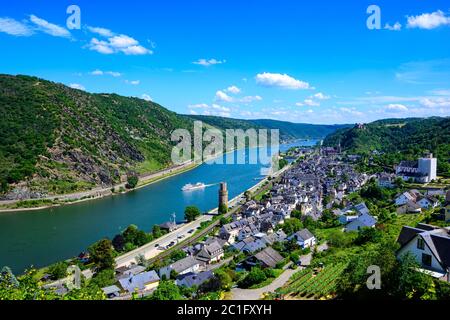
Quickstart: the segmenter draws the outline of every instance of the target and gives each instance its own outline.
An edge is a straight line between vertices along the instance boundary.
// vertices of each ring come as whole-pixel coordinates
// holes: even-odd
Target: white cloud
[[[88,46],[89,49],[103,54],[123,53],[127,55],[142,55],[153,54],[153,51],[144,47],[135,39],[127,35],[121,34],[117,35],[110,30],[105,28],[95,27],[88,27],[89,31],[100,35],[108,39],[106,40],[100,40],[96,38],[92,38]]]
[[[224,92],[220,90],[216,92],[215,99],[216,101],[229,102],[233,102],[234,99],[230,96],[228,95]]]
[[[417,28],[430,30],[444,25],[450,25],[450,17],[447,17],[443,11],[439,10],[432,13],[426,13],[416,16],[407,16],[407,28]]]
[[[6,18],[0,18],[0,32],[2,32],[15,36],[30,36],[34,33],[33,32],[27,25],[23,23],[10,18],[4,17]]]
[[[120,77],[121,75],[122,74],[118,72],[108,71],[105,73],[114,77]]]
[[[231,115],[231,109],[217,104],[207,105],[209,104],[201,103],[203,104],[199,104],[189,105],[188,107],[190,111],[191,114],[198,114],[200,113],[195,110],[201,110],[201,114],[204,115],[213,115],[225,117],[230,117]]]
[[[96,76],[109,75],[114,77],[118,77],[122,76],[122,74],[118,72],[110,71],[104,71],[97,69],[91,72],[90,73],[90,74]]]
[[[385,26],[384,29],[392,31],[400,31],[402,29],[402,25],[398,22],[395,23],[395,24],[391,26],[388,22]]]
[[[142,94],[141,98],[144,100],[149,101],[153,101],[152,97],[150,95],[146,94]]]
[[[142,55],[150,54],[154,53],[150,50],[142,46],[138,45],[133,45],[135,46],[132,46],[121,49],[122,52],[127,55]]]
[[[110,37],[114,36],[114,33],[110,30],[105,28],[97,27],[93,27],[89,26],[87,27],[90,32],[95,33],[104,37]]]
[[[386,107],[386,111],[391,112],[403,112],[408,111],[408,107],[402,104],[390,104]]]
[[[234,94],[239,94],[241,91],[241,89],[233,85],[233,86],[228,87],[226,90],[226,92],[228,92]]]
[[[450,90],[448,89],[439,89],[435,90],[432,90],[431,93],[435,95],[442,96],[450,96]]]
[[[445,108],[450,108],[450,98],[438,97],[440,98],[425,98],[420,101],[420,104],[428,108],[442,108],[447,109]]]
[[[125,83],[133,85],[138,85],[140,84],[140,80],[130,80],[132,81],[128,80],[125,80]]]
[[[71,83],[73,84],[69,84],[70,89],[71,88],[85,91],[85,87],[83,85],[75,83]]]
[[[286,74],[269,73],[265,72],[256,76],[256,83],[263,86],[268,87],[276,87],[295,90],[302,89],[311,89],[310,84],[306,82],[298,80]]]
[[[212,58],[214,59],[200,59],[196,61],[192,62],[194,64],[203,66],[208,67],[212,65],[216,65],[226,63],[226,60],[219,60]]]
[[[312,96],[315,98],[319,100],[326,100],[330,99],[330,96],[328,96],[324,94],[319,92],[320,93],[318,93]]]
[[[343,107],[338,109],[341,110],[339,111],[346,113],[350,115],[359,117],[364,115],[364,113],[356,110],[355,108],[351,108]]]
[[[304,105],[312,107],[316,106],[320,106],[320,103],[315,101],[311,99],[305,99],[303,103],[304,103]]]
[[[40,30],[50,35],[57,37],[62,37],[69,38],[71,37],[71,33],[66,29],[62,27],[55,24],[49,23],[49,22],[34,15],[30,15],[30,21],[37,25]]]
[[[114,36],[109,38],[109,43],[112,47],[119,48],[126,48],[132,46],[136,46],[138,43],[138,41],[126,35],[117,35],[119,36]]]
[[[257,95],[255,96],[246,96],[240,99],[239,101],[245,103],[250,103],[256,101],[261,101],[264,99],[261,96]]]
[[[100,40],[96,39],[98,38],[93,38],[90,43],[89,45],[89,49],[97,52],[103,54],[112,54],[116,51],[114,49],[109,46],[108,42]]]

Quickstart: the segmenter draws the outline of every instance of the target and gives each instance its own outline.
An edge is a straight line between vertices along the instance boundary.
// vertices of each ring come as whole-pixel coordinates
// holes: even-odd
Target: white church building
[[[406,181],[411,179],[415,182],[422,183],[428,183],[432,181],[437,179],[437,159],[433,158],[433,154],[428,154],[422,158],[420,158],[416,161],[402,161],[396,168],[396,175]]]

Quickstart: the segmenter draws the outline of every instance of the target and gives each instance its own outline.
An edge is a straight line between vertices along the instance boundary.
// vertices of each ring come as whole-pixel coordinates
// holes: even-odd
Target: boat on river
[[[191,191],[198,190],[206,188],[206,185],[203,183],[199,183],[195,184],[189,184],[185,185],[182,189],[182,191]]]

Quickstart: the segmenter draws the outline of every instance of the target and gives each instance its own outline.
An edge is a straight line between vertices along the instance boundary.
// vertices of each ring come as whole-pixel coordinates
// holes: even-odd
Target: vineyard
[[[332,296],[336,289],[336,281],[345,269],[346,265],[345,263],[341,263],[334,265],[325,267],[320,271],[315,274],[314,270],[310,268],[304,269],[304,270],[293,275],[288,283],[284,288],[280,290],[280,294],[287,295],[294,297],[300,297],[308,299],[315,299],[328,298]]]

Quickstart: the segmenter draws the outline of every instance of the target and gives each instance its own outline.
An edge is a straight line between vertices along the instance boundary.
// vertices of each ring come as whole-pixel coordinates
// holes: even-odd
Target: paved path
[[[23,200],[48,200],[52,201],[56,200],[65,201],[76,201],[84,199],[87,200],[93,200],[107,196],[113,195],[111,189],[119,190],[126,187],[127,182],[123,182],[112,186],[99,186],[87,191],[82,191],[68,194],[47,196],[37,199],[28,199],[6,200],[0,200],[0,205],[11,205]],[[180,173],[194,165],[193,161],[190,161],[180,165],[175,165],[157,172],[146,174],[139,176],[139,185],[134,190],[144,187],[151,183],[153,180]],[[38,208],[25,208],[23,211],[27,210],[37,210],[45,208],[45,206]],[[0,212],[7,211],[22,211],[21,209],[7,209],[3,210],[0,210]],[[129,192],[133,190],[125,190]]]
[[[232,297],[231,300],[257,300],[261,299],[264,293],[275,292],[275,290],[285,285],[294,274],[304,269],[304,267],[300,267],[295,270],[289,269],[285,271],[277,278],[270,284],[264,287],[256,289],[245,289],[235,288],[231,290]],[[310,265],[312,258],[312,253],[300,257],[300,260],[303,266]],[[318,247],[318,251],[324,251],[328,249],[328,244],[323,244]]]

